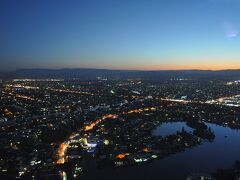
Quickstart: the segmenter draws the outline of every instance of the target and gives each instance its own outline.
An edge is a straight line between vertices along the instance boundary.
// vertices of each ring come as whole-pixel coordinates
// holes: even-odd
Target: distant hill
[[[240,79],[240,70],[221,70],[217,71],[205,70],[171,70],[149,71],[127,70],[117,70],[97,69],[93,69],[77,68],[75,69],[24,69],[18,70],[11,72],[1,72],[0,75],[1,78],[71,78],[92,79],[96,79],[96,77],[117,78],[141,78],[149,80],[159,80],[173,78],[179,78],[202,79]]]

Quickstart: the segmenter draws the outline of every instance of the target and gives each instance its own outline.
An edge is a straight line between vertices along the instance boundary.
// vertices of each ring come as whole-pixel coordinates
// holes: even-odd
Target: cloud
[[[226,35],[228,38],[232,38],[237,37],[238,33],[239,33],[237,29],[234,25],[235,24],[233,24],[229,22],[225,23],[224,22],[224,27]]]

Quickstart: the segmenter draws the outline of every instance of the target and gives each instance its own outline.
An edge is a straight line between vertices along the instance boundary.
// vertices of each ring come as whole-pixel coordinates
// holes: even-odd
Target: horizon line
[[[24,70],[65,70],[63,69],[68,70],[80,69],[91,70],[101,70],[118,71],[151,71],[219,71],[236,70],[240,70],[240,68],[229,68],[223,69],[225,68],[213,69],[205,69],[195,68],[171,69],[134,69],[114,68],[100,68],[84,67],[80,67],[72,68],[74,67],[53,68],[46,68],[42,67],[44,68],[23,68],[11,70],[5,71],[0,71],[2,73],[7,73],[19,71]]]

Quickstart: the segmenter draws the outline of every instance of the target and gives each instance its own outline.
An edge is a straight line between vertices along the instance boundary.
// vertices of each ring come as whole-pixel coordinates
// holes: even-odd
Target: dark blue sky
[[[1,24],[0,33],[0,55],[1,63],[0,70],[9,70],[23,68],[48,68],[83,67],[119,69],[211,69],[240,68],[240,37],[237,35],[240,27],[240,0],[108,0],[35,0],[1,0],[0,5],[0,20]]]

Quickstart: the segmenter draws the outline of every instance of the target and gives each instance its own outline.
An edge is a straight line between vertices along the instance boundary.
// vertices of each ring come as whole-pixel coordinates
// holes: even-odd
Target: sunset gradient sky
[[[0,5],[0,59],[1,63],[0,71],[28,68],[82,68],[133,69],[150,70],[175,69],[240,69],[240,0],[64,0],[1,0]]]

